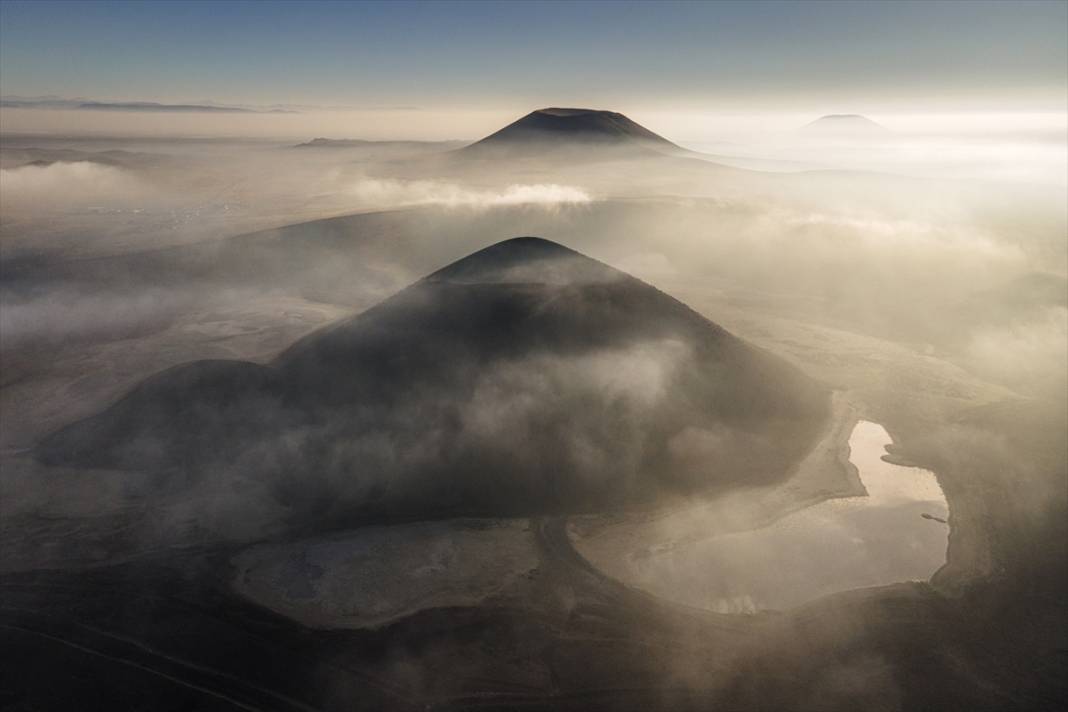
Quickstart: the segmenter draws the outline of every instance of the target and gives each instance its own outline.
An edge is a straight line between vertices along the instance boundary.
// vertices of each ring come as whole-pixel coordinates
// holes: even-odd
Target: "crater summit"
[[[477,142],[464,150],[495,148],[529,147],[534,144],[549,147],[571,146],[582,147],[598,146],[630,147],[682,152],[684,149],[617,112],[577,108],[546,108],[534,111]]]

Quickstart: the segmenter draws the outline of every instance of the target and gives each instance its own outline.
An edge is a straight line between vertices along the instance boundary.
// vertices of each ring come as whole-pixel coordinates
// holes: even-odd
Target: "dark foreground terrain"
[[[426,610],[378,631],[311,631],[229,595],[226,551],[187,552],[79,573],[39,572],[5,576],[3,586],[4,664],[0,684],[6,709],[164,710],[589,709],[929,709],[962,710],[1056,709],[1063,699],[1064,617],[1061,580],[1021,589],[1019,579],[984,583],[951,597],[930,584],[907,584],[834,596],[786,614],[723,616],[674,608],[607,580],[584,564],[571,549],[561,519],[531,522],[541,557],[526,599],[475,608]]]

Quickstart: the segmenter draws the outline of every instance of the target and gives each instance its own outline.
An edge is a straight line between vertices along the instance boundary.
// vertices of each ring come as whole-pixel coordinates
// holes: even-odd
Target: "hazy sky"
[[[339,106],[368,110],[493,111],[510,116],[521,109],[566,104],[635,111],[793,111],[801,113],[904,111],[979,111],[1066,112],[1068,100],[1068,2],[714,2],[692,3],[435,2],[417,3],[267,2],[3,2],[0,26],[0,86],[4,95],[82,97],[94,99]]]

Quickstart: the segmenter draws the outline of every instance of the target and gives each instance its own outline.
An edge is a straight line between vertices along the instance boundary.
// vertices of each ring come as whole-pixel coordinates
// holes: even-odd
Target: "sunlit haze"
[[[16,710],[331,712],[709,712],[990,712],[1068,709],[1063,666],[1068,634],[1068,0],[1034,1],[328,2],[0,0],[0,708]]]

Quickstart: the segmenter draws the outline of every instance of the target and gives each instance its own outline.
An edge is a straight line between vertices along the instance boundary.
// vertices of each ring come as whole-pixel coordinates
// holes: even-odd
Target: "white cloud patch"
[[[1065,365],[1068,361],[1068,309],[1055,305],[1039,312],[1030,319],[1020,320],[1003,327],[991,327],[975,332],[965,354],[970,364],[981,375],[1012,384],[1034,381],[1051,385],[1064,382],[1066,375]]]
[[[87,161],[49,163],[45,165],[26,165],[10,169],[0,169],[0,189],[4,197],[4,211],[53,209],[57,207],[80,208],[95,206],[106,207],[129,204],[143,199],[149,191],[146,185],[125,169]]]
[[[434,180],[363,179],[352,185],[349,191],[363,202],[379,205],[441,205],[449,207],[489,208],[503,206],[532,205],[554,208],[558,206],[589,203],[592,197],[584,190],[578,187],[558,184],[513,184],[497,189],[490,190],[467,187],[457,183]]]

